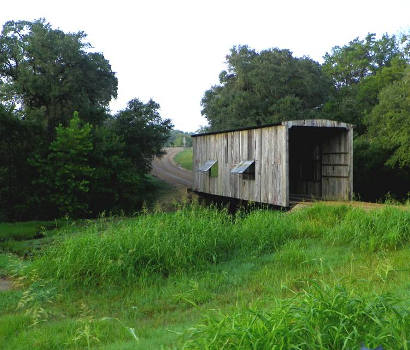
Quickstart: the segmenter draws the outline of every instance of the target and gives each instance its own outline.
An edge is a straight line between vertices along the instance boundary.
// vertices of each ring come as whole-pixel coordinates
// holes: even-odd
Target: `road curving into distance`
[[[151,173],[155,176],[168,183],[179,187],[183,187],[192,188],[193,180],[193,175],[192,171],[187,170],[181,167],[175,163],[174,159],[175,155],[182,151],[184,149],[181,147],[176,147],[172,148],[164,148],[166,154],[160,158],[156,157],[152,163],[152,169]]]

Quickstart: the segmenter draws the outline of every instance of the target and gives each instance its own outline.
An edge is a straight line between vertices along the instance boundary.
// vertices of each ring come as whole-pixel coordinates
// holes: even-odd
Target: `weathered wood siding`
[[[322,174],[321,191],[324,199],[351,199],[353,191],[352,127],[348,124],[326,120],[297,120],[283,123],[279,125],[216,133],[193,136],[193,160],[194,182],[193,189],[198,192],[202,192],[222,196],[283,206],[289,206],[289,128],[301,126],[306,127],[337,128],[341,132],[329,133],[329,137],[320,147],[322,151]],[[248,160],[255,160],[255,179],[248,179],[241,175],[231,173],[231,169],[241,162]],[[211,160],[217,160],[218,176],[213,177],[208,173],[198,171],[200,165]],[[320,191],[315,189],[315,193]]]
[[[262,152],[261,157],[262,162],[261,171],[261,202],[282,206],[287,206],[289,201],[288,190],[288,130],[286,125],[280,125],[261,129],[261,137],[262,141],[261,152]]]
[[[273,204],[287,207],[287,130],[286,126],[277,126],[267,128],[253,129],[193,137],[194,181],[194,190],[200,192],[246,200]],[[247,179],[240,175],[230,173],[233,167],[245,160],[255,160],[255,179]],[[203,173],[198,170],[199,166],[209,160],[218,160],[218,177],[211,177],[209,173]]]

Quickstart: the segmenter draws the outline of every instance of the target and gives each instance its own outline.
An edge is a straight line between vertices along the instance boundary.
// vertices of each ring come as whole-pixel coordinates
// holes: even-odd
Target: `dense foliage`
[[[228,70],[221,72],[219,76],[220,84],[206,91],[202,100],[203,114],[208,120],[212,130],[218,130],[235,127],[250,126],[285,120],[312,117],[316,116],[316,110],[325,100],[329,92],[330,81],[323,72],[320,65],[307,57],[295,58],[289,50],[281,50],[277,49],[265,50],[259,53],[245,46],[233,47],[227,58]]]
[[[0,87],[2,102],[11,105],[17,106],[21,116],[37,120],[47,126],[49,133],[54,133],[55,127],[62,123],[65,127],[74,111],[78,111],[84,120],[93,124],[103,122],[108,104],[112,97],[117,97],[117,79],[112,71],[109,63],[101,53],[89,52],[91,46],[83,40],[87,37],[84,32],[72,33],[65,33],[60,30],[51,29],[51,25],[42,20],[32,22],[24,21],[9,21],[4,25],[0,39],[0,75],[3,83]]]
[[[77,217],[96,215],[103,211],[133,211],[139,208],[152,186],[146,175],[150,169],[150,162],[155,155],[159,155],[172,127],[170,120],[161,118],[158,104],[151,100],[147,104],[133,98],[127,107],[116,115],[109,115],[108,104],[117,93],[117,80],[108,62],[101,53],[90,52],[91,45],[84,41],[85,33],[66,33],[54,29],[43,20],[33,21],[6,22],[0,38],[0,219],[13,220],[60,217],[66,215]]]
[[[319,118],[344,121],[355,125],[355,147],[354,190],[362,199],[375,200],[382,198],[389,192],[399,198],[405,198],[410,191],[410,173],[409,156],[410,152],[409,61],[410,42],[407,36],[398,37],[385,34],[378,40],[374,34],[369,34],[363,39],[356,38],[343,47],[337,46],[324,56],[324,61],[322,65],[306,57],[296,58],[287,50],[271,49],[258,52],[245,46],[234,47],[227,57],[228,71],[222,71],[219,76],[220,84],[206,91],[202,100],[202,114],[208,119],[210,131],[258,125],[285,120]]]

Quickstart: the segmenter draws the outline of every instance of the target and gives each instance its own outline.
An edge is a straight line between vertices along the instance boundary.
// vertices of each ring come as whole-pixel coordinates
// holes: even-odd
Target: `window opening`
[[[199,171],[204,173],[208,173],[211,177],[217,177],[218,175],[218,167],[217,160],[210,160],[208,161],[207,161],[199,167]]]
[[[233,174],[237,174],[242,175],[243,180],[244,179],[253,180],[255,179],[255,161],[253,160],[246,160],[248,161],[243,161],[241,162],[232,169],[231,168],[231,173]]]

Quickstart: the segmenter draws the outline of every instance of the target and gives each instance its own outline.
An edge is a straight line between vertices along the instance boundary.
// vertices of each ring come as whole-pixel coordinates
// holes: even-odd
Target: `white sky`
[[[109,1],[72,0],[68,1],[29,0],[9,1],[3,0],[0,7],[0,22],[1,26],[8,20],[32,20],[44,17],[53,27],[72,32],[82,30],[88,34],[88,41],[110,61],[119,81],[118,98],[110,104],[113,112],[124,108],[130,99],[137,97],[146,102],[150,97],[161,105],[161,115],[172,119],[177,129],[194,131],[207,122],[200,114],[200,101],[205,91],[218,82],[218,75],[225,67],[225,58],[232,46],[242,44],[258,50],[274,47],[288,48],[297,56],[307,55],[320,62],[323,55],[335,45],[343,45],[358,36],[363,37],[369,32],[394,34],[410,31],[410,0],[354,0],[335,1],[331,0],[245,1],[215,0],[189,1],[175,0],[127,1],[123,0]]]

